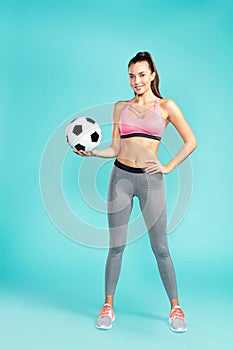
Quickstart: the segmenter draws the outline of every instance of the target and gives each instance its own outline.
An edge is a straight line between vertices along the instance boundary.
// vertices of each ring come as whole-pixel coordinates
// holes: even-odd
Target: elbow
[[[191,145],[192,151],[193,151],[197,148],[198,144],[196,140],[194,142],[193,141]]]
[[[117,157],[120,152],[121,148],[121,144],[117,142],[115,142],[111,144],[111,148],[115,158],[116,157]]]
[[[196,141],[196,137],[193,142],[193,150],[195,150],[197,148],[198,144],[197,139]]]
[[[120,152],[120,148],[119,150],[115,150],[115,156],[116,158],[119,154]]]
[[[186,146],[189,152],[190,153],[191,153],[197,148],[198,144],[196,139],[195,139],[191,141],[186,143]]]
[[[112,148],[113,157],[117,157],[120,152],[120,149],[112,146],[111,148]]]

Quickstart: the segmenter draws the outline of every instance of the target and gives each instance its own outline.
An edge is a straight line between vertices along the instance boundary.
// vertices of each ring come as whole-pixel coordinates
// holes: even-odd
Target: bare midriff
[[[129,166],[139,168],[144,168],[152,165],[152,162],[144,162],[150,160],[156,160],[158,159],[157,155],[157,151],[159,147],[160,141],[144,137],[136,137],[132,137],[121,139],[121,149],[117,157],[117,160],[122,163]]]

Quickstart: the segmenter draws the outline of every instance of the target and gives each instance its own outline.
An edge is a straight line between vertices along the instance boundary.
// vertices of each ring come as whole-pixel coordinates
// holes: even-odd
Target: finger
[[[161,171],[158,171],[160,170],[156,171],[152,171],[148,172],[150,174],[155,174]]]
[[[151,162],[156,163],[156,160],[147,160],[144,162]]]
[[[78,155],[83,156],[80,152],[81,151],[75,150],[72,151]]]
[[[156,165],[152,166],[150,166],[145,169],[147,170],[154,170],[158,168],[158,166]]]
[[[156,169],[150,169],[145,171],[147,172],[145,173],[149,173],[155,170]]]

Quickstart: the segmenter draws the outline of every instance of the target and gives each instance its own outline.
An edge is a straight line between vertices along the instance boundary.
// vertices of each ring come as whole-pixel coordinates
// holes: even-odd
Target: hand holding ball
[[[69,123],[66,129],[66,138],[69,145],[73,148],[73,152],[80,155],[87,156],[93,156],[94,154],[93,150],[100,144],[101,139],[102,135],[100,127],[96,121],[88,117],[78,117]]]

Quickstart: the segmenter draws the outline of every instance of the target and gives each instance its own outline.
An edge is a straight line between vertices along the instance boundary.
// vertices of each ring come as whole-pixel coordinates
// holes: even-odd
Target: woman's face
[[[135,92],[135,93],[139,95],[144,93],[150,89],[151,87],[151,81],[153,81],[155,77],[155,72],[151,73],[148,62],[146,61],[141,61],[136,63],[129,66],[129,75],[130,85]]]

